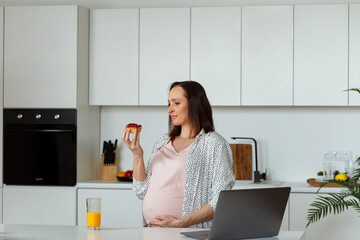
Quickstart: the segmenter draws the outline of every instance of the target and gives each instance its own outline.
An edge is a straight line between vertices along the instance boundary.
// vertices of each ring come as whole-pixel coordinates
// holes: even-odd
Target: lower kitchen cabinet
[[[289,229],[289,201],[288,201],[284,214],[280,229],[282,231],[288,231]]]
[[[360,234],[360,220],[359,213],[353,209],[349,209],[339,215],[335,215],[332,213],[327,216],[319,221],[308,226],[308,228],[305,228],[307,223],[307,213],[309,208],[311,208],[310,204],[315,200],[318,195],[328,195],[326,194],[302,193],[291,193],[290,198],[290,212],[289,231],[305,231],[306,240],[315,240],[324,239],[328,240],[349,239],[357,239]]]
[[[83,226],[87,226],[86,211],[86,199],[93,197],[98,197],[102,199],[101,206],[101,227],[138,227],[140,223],[142,214],[141,209],[141,202],[136,196],[132,189],[78,189],[78,225]]]
[[[30,186],[3,186],[3,224],[28,224],[51,225],[76,225],[76,187],[40,187]]]
[[[3,196],[2,192],[3,194],[3,190],[4,189],[0,188],[0,224],[4,223],[3,222],[3,212],[2,203]]]

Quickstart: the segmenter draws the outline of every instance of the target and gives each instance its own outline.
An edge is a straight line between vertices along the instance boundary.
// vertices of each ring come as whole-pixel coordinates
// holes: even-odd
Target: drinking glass
[[[323,163],[324,173],[324,180],[332,180],[334,178],[333,175],[332,163],[330,162],[325,162]]]
[[[86,199],[87,213],[87,223],[88,229],[92,230],[96,230],[100,229],[101,217],[101,198],[88,198]]]
[[[347,174],[348,177],[352,178],[354,174],[354,165],[355,165],[353,161],[348,161],[344,162],[344,169]]]

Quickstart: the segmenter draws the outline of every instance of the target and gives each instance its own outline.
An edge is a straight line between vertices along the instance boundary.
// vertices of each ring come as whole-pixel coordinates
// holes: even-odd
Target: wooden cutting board
[[[232,151],[233,161],[233,169],[236,181],[237,180],[252,180],[252,171],[253,173],[252,166],[252,145],[250,144],[230,144],[230,147]]]

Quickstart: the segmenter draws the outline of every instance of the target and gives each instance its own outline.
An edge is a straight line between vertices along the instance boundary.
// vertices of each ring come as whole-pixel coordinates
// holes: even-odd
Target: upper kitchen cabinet
[[[241,7],[210,7],[208,8],[192,8],[191,13],[191,79],[200,82],[204,87],[207,93],[209,100],[212,105],[223,106],[240,106],[240,60],[241,38]]]
[[[292,105],[293,87],[293,6],[250,6],[242,8],[242,105],[277,105],[288,106]]]
[[[342,106],[347,105],[347,93],[343,91],[348,88],[348,5],[344,4],[338,4],[336,5],[303,5],[295,6],[294,14],[294,105],[331,106]]]
[[[93,9],[90,13],[90,105],[138,105],[138,87],[139,29],[139,9]]]
[[[22,7],[5,7],[4,76],[4,108],[77,108],[77,80],[78,74],[77,70],[78,50],[78,26],[79,21],[78,16],[83,16],[78,13],[80,7],[76,6],[26,6]]]
[[[140,82],[139,92],[140,100],[140,105],[167,105],[167,100],[170,84],[175,81],[180,81],[189,80],[190,74],[190,8],[149,8],[147,9],[140,9]]]
[[[349,88],[360,88],[360,67],[359,69],[360,63],[360,4],[350,4],[349,23]],[[349,92],[349,105],[353,105],[360,106],[360,94],[356,92]]]

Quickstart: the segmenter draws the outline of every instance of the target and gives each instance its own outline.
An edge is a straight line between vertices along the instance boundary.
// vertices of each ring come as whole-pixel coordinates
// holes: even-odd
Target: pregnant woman
[[[137,196],[143,200],[142,204],[143,222],[144,226],[153,227],[179,227],[210,228],[219,194],[223,190],[231,189],[234,184],[234,177],[232,169],[232,154],[228,143],[222,136],[215,132],[213,123],[212,110],[204,89],[200,84],[194,81],[184,81],[182,82],[175,82],[171,85],[168,97],[169,133],[163,136],[156,142],[146,167],[143,158],[143,152],[139,140],[139,133],[136,129],[131,140],[130,137],[130,130],[125,130],[122,139],[128,148],[133,152],[134,162],[133,179],[134,177],[133,187]]]

